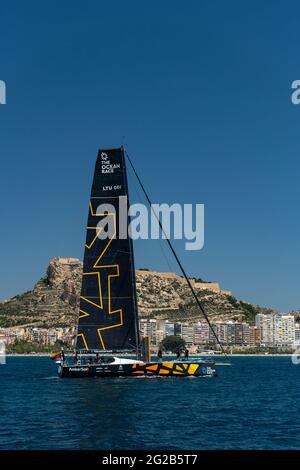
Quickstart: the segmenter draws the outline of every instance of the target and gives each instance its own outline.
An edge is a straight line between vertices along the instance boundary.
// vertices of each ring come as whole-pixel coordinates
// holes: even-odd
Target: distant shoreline
[[[256,353],[258,354],[231,354],[226,356],[231,357],[290,357],[294,355],[294,353],[271,354],[260,354]],[[10,353],[5,355],[7,356],[5,357],[48,357],[50,360],[51,354],[52,353],[26,353],[28,354],[22,353]],[[196,355],[191,355],[190,358],[196,358],[198,357],[210,359],[223,357],[224,356],[220,354],[210,355],[202,355],[198,354]],[[153,358],[156,355],[152,355]],[[71,354],[70,354],[71,357],[73,355]],[[69,356],[69,354],[65,355]],[[167,356],[165,357],[169,357],[171,356]],[[183,357],[180,359],[184,359]]]

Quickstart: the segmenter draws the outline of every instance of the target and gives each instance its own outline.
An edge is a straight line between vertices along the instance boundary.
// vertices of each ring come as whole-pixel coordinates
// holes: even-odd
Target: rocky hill
[[[7,327],[19,325],[32,325],[46,327],[55,327],[74,326],[77,320],[82,267],[82,263],[76,258],[53,258],[50,263],[45,276],[37,282],[32,290],[16,296],[0,304],[0,327]],[[138,270],[136,279],[140,317],[146,317],[186,321],[197,321],[201,316],[189,289],[184,279],[176,274],[153,272],[145,270]],[[264,313],[273,311],[235,299],[233,296],[220,291],[213,290],[214,284],[204,283],[192,280],[197,293],[212,321],[221,320],[253,321],[256,314],[260,312]]]

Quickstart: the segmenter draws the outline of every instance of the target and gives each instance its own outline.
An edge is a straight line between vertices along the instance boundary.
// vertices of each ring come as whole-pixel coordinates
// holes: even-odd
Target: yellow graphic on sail
[[[95,302],[84,296],[80,296],[80,299],[92,305],[100,310],[100,312],[104,310],[103,298],[101,280],[101,270],[111,268],[116,272],[107,276],[108,289],[108,295],[107,306],[109,315],[119,314],[118,319],[116,324],[109,326],[98,328],[97,330],[100,342],[103,350],[106,349],[102,335],[102,331],[123,326],[123,313],[122,309],[112,310],[111,303],[111,278],[120,276],[119,264],[105,265],[99,265],[101,259],[108,248],[116,237],[116,213],[98,213],[93,210],[92,202],[90,201],[89,209],[92,216],[101,217],[112,217],[112,221],[114,229],[111,237],[107,239],[106,243],[93,266],[98,271],[84,272],[82,276],[95,276],[97,279],[97,284],[99,303]],[[94,226],[88,226],[86,230],[94,230],[95,234],[90,243],[86,243],[85,247],[88,251],[93,247],[99,235],[103,229],[103,227],[96,225]],[[81,338],[87,351],[89,348],[84,333],[80,333],[76,336]],[[81,307],[79,318],[87,317],[91,315],[82,308]]]

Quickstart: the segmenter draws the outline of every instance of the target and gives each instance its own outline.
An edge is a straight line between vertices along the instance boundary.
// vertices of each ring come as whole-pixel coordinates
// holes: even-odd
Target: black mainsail
[[[83,268],[82,284],[80,300],[80,311],[76,346],[76,350],[123,351],[138,351],[139,345],[139,339],[135,282],[135,277],[132,241],[128,236],[127,225],[128,220],[127,211],[129,206],[127,179],[124,152],[123,148],[99,150],[95,168],[90,200]]]

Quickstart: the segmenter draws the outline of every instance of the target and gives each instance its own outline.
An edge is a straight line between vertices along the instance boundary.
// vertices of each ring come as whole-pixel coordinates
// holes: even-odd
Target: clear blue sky
[[[186,252],[182,241],[176,246],[189,274],[220,282],[222,287],[232,290],[237,297],[284,311],[300,308],[299,290],[300,238],[299,195],[300,108],[290,103],[290,86],[292,81],[300,78],[299,30],[300,7],[298,2],[270,1],[132,1],[46,2],[13,0],[1,3],[0,58],[0,79],[7,82],[7,105],[0,107],[1,198],[0,295],[2,299],[31,288],[44,271],[52,256],[72,256],[82,258],[87,207],[94,162],[98,147],[126,145],[154,202],[205,203],[205,248],[198,252]],[[145,241],[136,243],[136,265],[159,270],[168,270],[158,243]]]

